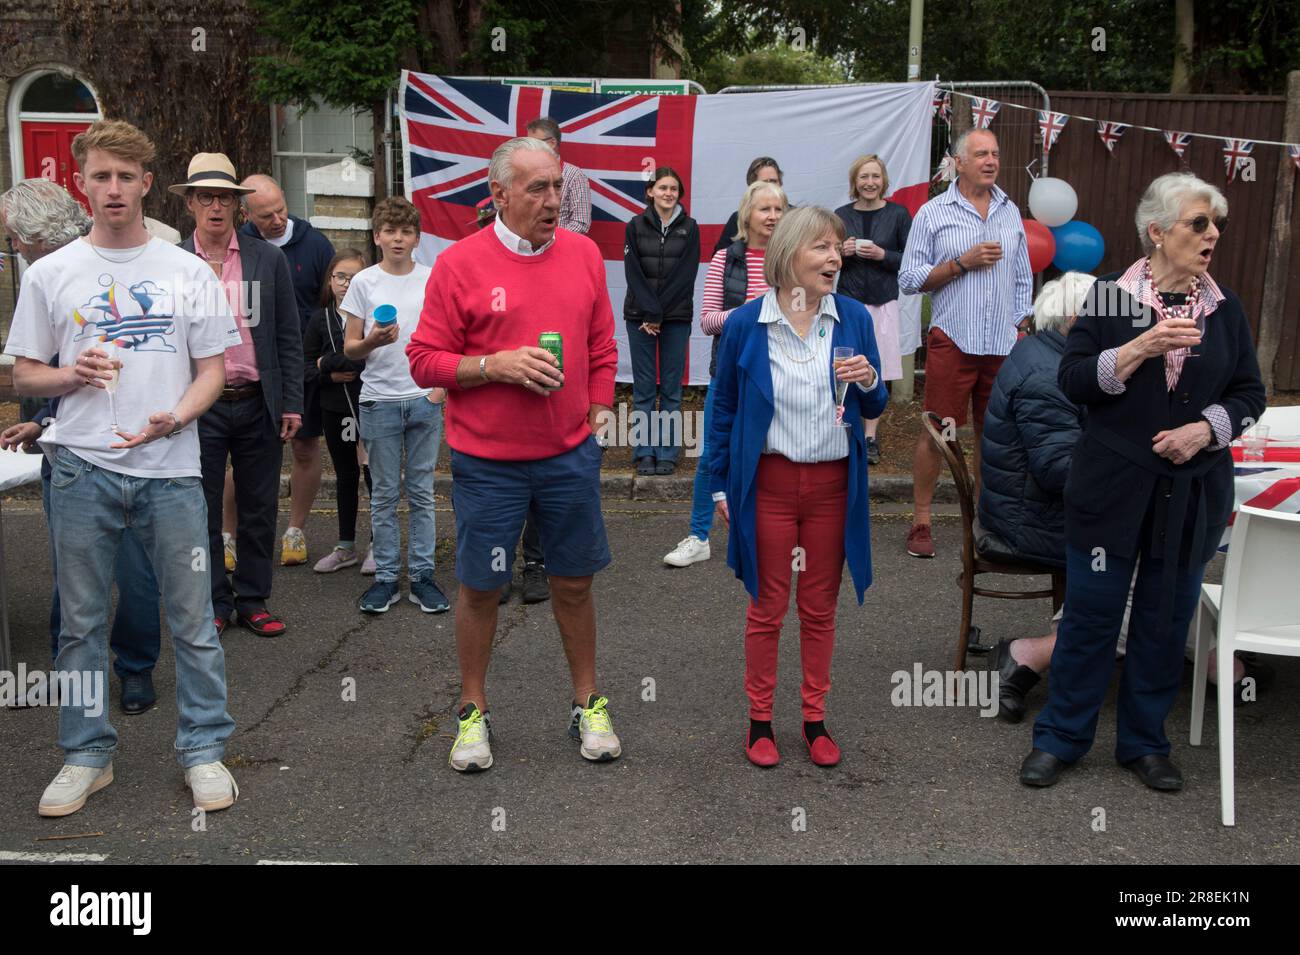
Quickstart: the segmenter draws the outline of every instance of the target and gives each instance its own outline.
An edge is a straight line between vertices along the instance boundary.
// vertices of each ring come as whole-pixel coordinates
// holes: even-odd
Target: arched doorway
[[[85,206],[87,201],[72,179],[76,168],[71,149],[72,140],[93,122],[101,118],[97,97],[89,84],[69,71],[38,69],[19,78],[11,87],[8,108],[11,156],[14,179],[42,177],[60,183]]]

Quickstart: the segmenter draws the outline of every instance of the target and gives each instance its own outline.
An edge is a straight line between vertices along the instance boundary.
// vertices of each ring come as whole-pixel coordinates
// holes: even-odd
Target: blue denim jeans
[[[360,408],[360,429],[369,459],[372,480],[371,507],[371,529],[376,570],[375,581],[396,583],[400,575],[400,531],[397,520],[397,508],[401,485],[403,453],[405,448],[405,486],[409,508],[408,573],[410,578],[432,580],[435,564],[436,527],[434,505],[434,472],[441,436],[441,406],[420,398],[391,401],[362,401]]]
[[[114,669],[119,677],[151,671],[157,663],[161,644],[161,628],[157,582],[147,555],[133,531],[128,528],[124,531],[116,561],[114,574],[119,596],[109,640],[114,657]],[[57,584],[57,558],[51,537],[51,562],[56,581],[52,594],[50,616],[51,659],[57,658],[61,621],[60,599]],[[43,506],[48,523],[50,512],[50,482],[47,474],[42,480]]]
[[[1115,650],[1125,612],[1130,582],[1134,583],[1124,666],[1116,704],[1117,760],[1125,764],[1145,755],[1168,755],[1170,747],[1163,723],[1175,704],[1182,677],[1187,634],[1200,592],[1205,565],[1177,570],[1171,622],[1162,628],[1159,619],[1163,562],[1143,556],[1132,560],[1106,555],[1104,570],[1089,553],[1069,545],[1066,557],[1066,598],[1051,661],[1048,701],[1035,723],[1032,745],[1073,764],[1091,749],[1100,713],[1115,666]]]
[[[677,461],[681,451],[683,428],[680,419],[682,381],[692,325],[686,321],[667,321],[662,323],[657,337],[641,331],[641,323],[628,321],[627,327],[633,377],[633,401],[636,418],[645,422],[639,429],[634,427],[633,433],[642,432],[648,443],[633,445],[633,458],[650,457],[660,461]],[[660,415],[657,428],[650,425],[655,422],[656,396]]]
[[[703,541],[707,541],[713,524],[715,507],[709,487],[709,469],[710,449],[708,436],[711,411],[712,389],[706,395],[703,417],[703,423],[700,436],[701,452],[697,462],[693,488],[690,533]]]
[[[114,567],[126,528],[133,529],[156,574],[174,644],[178,722],[175,747],[183,768],[221,759],[235,724],[228,712],[224,654],[214,623],[208,562],[206,509],[200,477],[146,479],[129,476],[95,466],[60,446],[51,472],[50,513],[51,530],[58,554],[57,580],[61,598],[62,624],[56,670],[105,673],[107,661],[107,621]],[[60,706],[59,741],[67,763],[101,768],[110,762],[118,741],[104,705],[93,717],[85,707]]]

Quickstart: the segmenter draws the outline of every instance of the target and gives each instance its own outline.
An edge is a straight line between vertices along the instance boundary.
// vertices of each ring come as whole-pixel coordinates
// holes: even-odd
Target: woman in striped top
[[[727,317],[740,305],[767,292],[768,286],[764,277],[764,259],[766,248],[775,228],[788,206],[783,189],[774,183],[758,180],[747,187],[740,204],[738,237],[729,246],[713,254],[706,277],[701,312],[701,328],[714,337],[711,350],[710,377],[715,373],[719,337]],[[708,490],[707,465],[709,458],[708,434],[710,411],[707,399],[701,431],[703,439],[694,485],[690,535],[663,559],[668,566],[683,567],[709,559],[711,555],[708,539],[713,522],[714,506]]]
[[[770,292],[735,311],[725,326],[711,398],[709,485],[721,518],[731,526],[727,560],[751,596],[745,632],[745,687],[750,703],[750,727],[745,746],[748,758],[759,767],[774,766],[779,758],[771,726],[779,637],[789,604],[792,570],[800,571],[797,596],[802,664],[803,737],[815,765],[835,766],[841,753],[824,726],[825,700],[829,690],[837,601],[844,564],[848,563],[860,605],[871,580],[866,446],[861,421],[879,416],[887,399],[871,317],[861,302],[833,292],[846,231],[839,217],[821,207],[804,207],[787,213],[773,235],[764,265]],[[851,356],[832,362],[833,349],[844,347]]]

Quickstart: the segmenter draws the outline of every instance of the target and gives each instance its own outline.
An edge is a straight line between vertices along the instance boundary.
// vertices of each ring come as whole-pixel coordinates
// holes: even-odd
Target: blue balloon
[[[1070,271],[1091,272],[1098,266],[1104,257],[1105,245],[1102,235],[1094,226],[1079,220],[1073,220],[1062,225],[1050,228],[1056,243],[1056,251],[1052,264],[1061,272]]]

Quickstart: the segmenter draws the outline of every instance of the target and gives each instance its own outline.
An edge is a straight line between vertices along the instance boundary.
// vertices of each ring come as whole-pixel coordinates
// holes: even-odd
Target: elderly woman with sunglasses
[[[1183,667],[1183,647],[1205,568],[1227,524],[1233,501],[1233,468],[1228,444],[1264,410],[1265,393],[1246,316],[1238,298],[1213,280],[1208,270],[1227,217],[1227,202],[1218,189],[1189,174],[1174,173],[1153,180],[1139,202],[1135,220],[1145,255],[1120,274],[1095,283],[1069,334],[1059,368],[1059,385],[1069,400],[1087,407],[1087,418],[1065,486],[1067,557],[1066,599],[1052,659],[1048,702],[1035,725],[1032,750],[1021,766],[1020,781],[1029,786],[1050,786],[1090,749],[1114,665],[1116,643],[1130,581],[1134,581],[1126,660],[1117,702],[1117,760],[1153,789],[1175,792],[1183,787],[1182,775],[1172,761],[1163,723],[1176,701]]]

